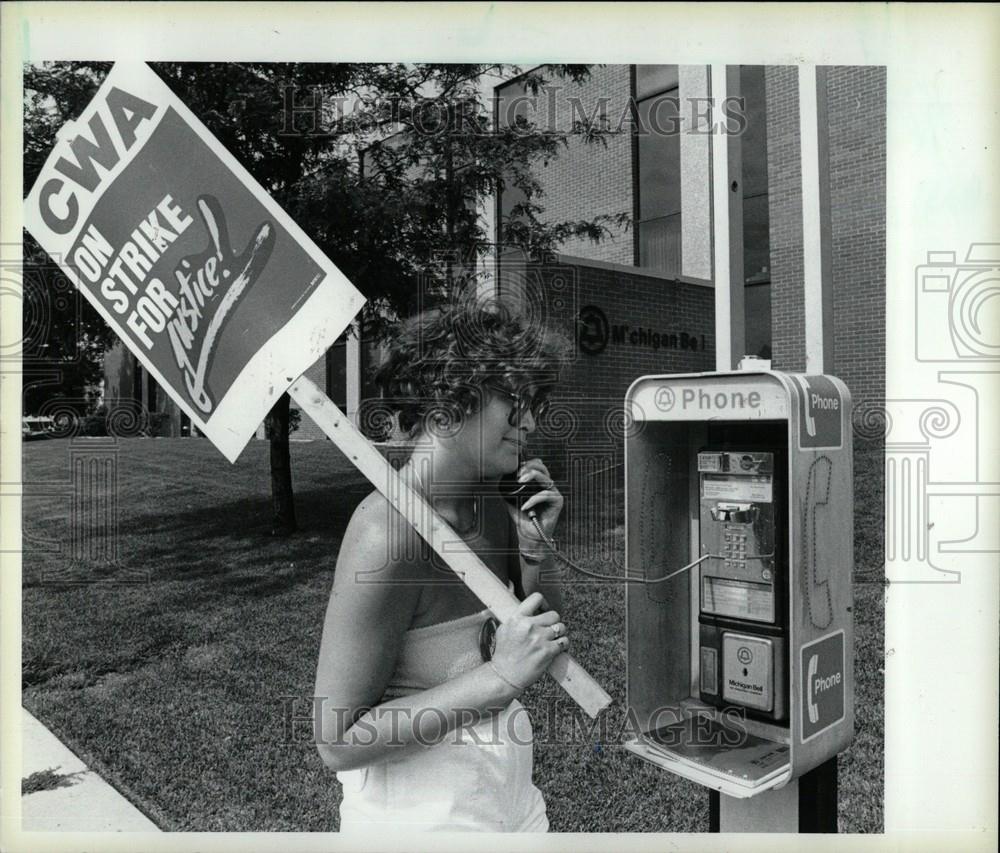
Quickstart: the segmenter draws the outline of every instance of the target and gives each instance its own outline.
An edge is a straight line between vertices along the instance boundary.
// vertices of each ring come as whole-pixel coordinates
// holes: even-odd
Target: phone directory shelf
[[[784,783],[791,777],[788,744],[779,743],[725,726],[709,715],[703,718],[693,715],[683,720],[651,731],[625,744],[627,749],[640,757],[669,771],[708,787],[742,799]],[[733,743],[737,734],[739,743]]]
[[[849,392],[837,378],[765,371],[640,377],[626,394],[626,562],[652,582],[695,560],[696,568],[658,583],[630,584],[626,592],[628,705],[642,732],[625,746],[644,760],[732,796],[743,798],[786,784],[845,749],[853,739],[853,483]]]

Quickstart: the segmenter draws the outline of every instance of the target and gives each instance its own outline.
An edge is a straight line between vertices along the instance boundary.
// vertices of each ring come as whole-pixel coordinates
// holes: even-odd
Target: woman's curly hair
[[[562,333],[523,316],[502,300],[465,299],[430,309],[403,321],[389,348],[387,357],[374,376],[385,403],[396,415],[399,428],[408,438],[429,427],[447,432],[460,425],[463,415],[474,414],[484,399],[484,384],[497,383],[513,392],[532,384],[539,395],[549,395],[570,355],[570,342]]]

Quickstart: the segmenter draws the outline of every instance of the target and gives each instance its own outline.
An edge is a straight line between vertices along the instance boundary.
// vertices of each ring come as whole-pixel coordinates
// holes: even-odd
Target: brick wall
[[[886,73],[882,67],[830,67],[827,75],[834,337],[833,373],[846,382],[856,403],[885,397],[885,176],[886,164],[885,119]],[[772,299],[772,336],[773,366],[779,370],[800,371],[805,369],[803,291],[801,176],[799,144],[797,74],[795,67],[768,67],[766,71]]]
[[[563,375],[553,399],[549,426],[539,428],[531,439],[529,449],[543,458],[555,477],[566,484],[574,475],[574,471],[603,459],[614,468],[608,487],[619,491],[622,484],[623,406],[626,389],[637,377],[648,374],[707,371],[714,367],[714,305],[712,289],[618,269],[556,263],[542,266],[536,279],[545,304],[544,317],[574,342],[573,362]],[[579,311],[591,305],[601,310],[610,327],[627,326],[623,342],[616,342],[612,336],[602,352],[588,355],[576,345]],[[679,345],[684,334],[698,343],[696,349],[682,349]],[[650,331],[664,339],[675,334],[677,342],[665,340],[656,350]]]
[[[886,253],[886,71],[884,67],[830,67],[827,77],[827,98],[829,118],[830,186],[832,228],[832,269],[834,300],[834,372],[848,384],[856,404],[867,399],[884,400],[885,391]]]
[[[771,271],[772,349],[772,366],[778,370],[802,372],[805,368],[801,180],[797,69],[789,66],[768,66],[765,71],[766,111],[768,158],[769,230]]]
[[[539,92],[536,111],[528,117],[546,128],[550,123],[559,130],[571,130],[574,114],[573,98],[578,101],[576,118],[591,117],[601,98],[605,99],[606,115],[611,126],[616,129],[624,113],[627,119],[620,133],[607,136],[607,145],[585,142],[578,136],[571,137],[568,146],[546,165],[540,164],[534,172],[545,193],[539,201],[545,211],[539,218],[544,222],[589,219],[601,214],[632,213],[632,162],[631,117],[628,111],[630,92],[630,74],[628,65],[593,66],[590,80],[578,85],[569,80],[552,79],[550,92]],[[560,248],[561,252],[584,258],[631,265],[633,261],[633,234],[632,230],[614,229],[612,236],[597,244],[585,239],[571,239]],[[550,121],[549,109],[553,110],[555,121]]]

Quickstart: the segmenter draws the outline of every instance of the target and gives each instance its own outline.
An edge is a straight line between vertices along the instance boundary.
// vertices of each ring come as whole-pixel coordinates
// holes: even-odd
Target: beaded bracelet
[[[519,553],[520,557],[530,564],[539,564],[548,559],[550,555],[543,555],[541,556],[529,554],[522,551]]]

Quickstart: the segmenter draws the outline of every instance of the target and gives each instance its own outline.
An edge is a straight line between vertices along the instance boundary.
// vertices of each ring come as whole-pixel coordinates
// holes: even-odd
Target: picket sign
[[[520,602],[474,552],[432,508],[416,490],[412,489],[378,450],[316,384],[302,375],[289,389],[288,393],[375,487],[379,490],[480,600],[503,622],[515,612]],[[565,652],[558,654],[547,671],[565,691],[593,718],[611,703],[611,697],[578,662]]]
[[[167,394],[228,460],[234,462],[285,389],[382,493],[391,499],[409,521],[501,622],[510,616],[519,602],[419,495],[407,487],[392,467],[324,393],[301,375],[327,352],[365,303],[365,298],[146,63],[117,62],[77,121],[65,125],[24,204],[24,225]],[[548,671],[592,717],[611,699],[576,662],[562,653]]]

